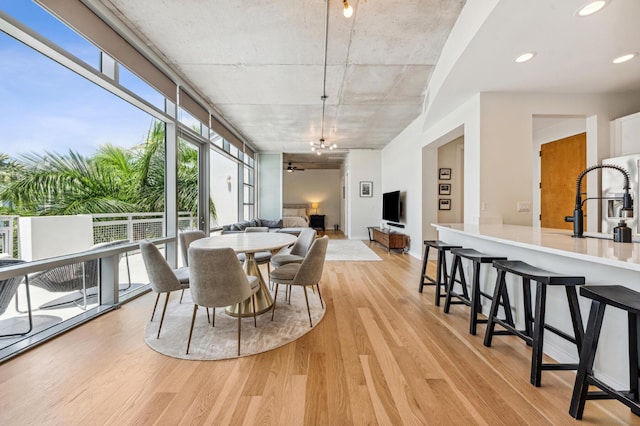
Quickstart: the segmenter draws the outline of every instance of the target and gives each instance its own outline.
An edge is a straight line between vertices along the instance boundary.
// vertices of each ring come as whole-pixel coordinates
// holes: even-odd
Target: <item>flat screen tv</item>
[[[401,208],[400,191],[394,191],[392,192],[383,193],[383,203],[382,216],[383,220],[386,220],[392,222],[399,222],[401,214]]]

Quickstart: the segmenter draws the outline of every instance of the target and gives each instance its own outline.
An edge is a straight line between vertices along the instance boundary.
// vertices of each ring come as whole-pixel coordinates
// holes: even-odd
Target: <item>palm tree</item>
[[[108,168],[101,165],[72,151],[65,155],[47,152],[43,154],[28,154],[19,156],[20,167],[13,170],[9,178],[2,183],[0,198],[11,211],[25,215],[68,215],[86,213],[120,213],[135,210],[138,206],[131,202],[122,183],[127,178],[114,173]]]
[[[153,121],[150,127],[146,142],[129,150],[108,144],[100,147],[96,154],[88,158],[72,151],[65,155],[54,153],[20,155],[17,161],[0,152],[0,205],[4,210],[23,215],[65,215],[87,213],[118,213],[164,211],[165,179],[165,128],[163,122]],[[183,141],[178,143],[178,210],[190,212],[197,216],[198,202],[198,152]],[[209,202],[212,216],[216,218],[215,206],[211,198]]]

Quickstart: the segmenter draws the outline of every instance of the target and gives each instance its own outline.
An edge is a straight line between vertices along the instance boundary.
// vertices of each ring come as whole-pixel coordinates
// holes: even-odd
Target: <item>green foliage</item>
[[[108,144],[101,146],[93,156],[85,157],[73,151],[63,154],[46,152],[42,154],[34,153],[19,155],[15,160],[0,152],[0,212],[22,215],[66,215],[88,213],[119,213],[164,211],[165,165],[165,125],[161,122],[153,121],[145,142],[129,150]],[[178,145],[178,210],[190,212],[197,216],[198,198],[198,151],[181,140]],[[215,219],[215,207],[210,199],[211,212]]]

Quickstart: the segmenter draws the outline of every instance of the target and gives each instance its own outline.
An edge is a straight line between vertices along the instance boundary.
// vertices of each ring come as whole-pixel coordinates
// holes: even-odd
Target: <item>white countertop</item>
[[[612,236],[606,236],[606,239],[590,237],[584,238],[571,238],[572,232],[568,230],[564,230],[526,226],[494,224],[477,224],[445,223],[443,224],[431,224],[438,230],[454,232],[487,240],[558,255],[631,270],[640,271],[640,243],[617,243],[612,241]],[[602,234],[591,234],[602,236]]]

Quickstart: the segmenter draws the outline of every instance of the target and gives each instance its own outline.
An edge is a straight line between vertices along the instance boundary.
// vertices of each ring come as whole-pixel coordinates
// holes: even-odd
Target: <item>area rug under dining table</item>
[[[159,308],[152,322],[147,323],[145,334],[145,341],[150,348],[164,355],[187,360],[215,360],[237,358],[237,318],[227,315],[222,307],[217,309],[214,328],[207,321],[207,316],[204,308],[199,307],[194,328],[189,354],[185,354],[193,308],[193,303],[187,289],[181,304],[177,295],[173,295],[168,304],[160,338],[156,339],[161,309]],[[297,339],[311,331],[302,287],[293,287],[290,304],[284,300],[285,286],[281,285],[279,289],[274,321],[271,321],[271,310],[257,317],[257,327],[254,327],[253,316],[242,318],[240,357],[268,351],[277,348]],[[308,297],[314,329],[324,316],[325,310],[321,306],[318,294],[308,288]],[[165,301],[163,296],[161,302]]]

